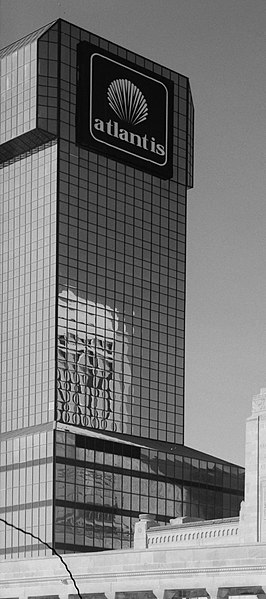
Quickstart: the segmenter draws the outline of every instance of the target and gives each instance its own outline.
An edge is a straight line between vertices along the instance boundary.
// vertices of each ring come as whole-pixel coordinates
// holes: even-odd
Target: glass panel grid
[[[157,522],[168,523],[170,518],[186,516],[203,519],[237,516],[243,495],[243,468],[212,462],[152,449],[104,440],[97,437],[86,437],[62,431],[56,433],[56,480],[55,544],[60,550],[79,551],[128,547],[132,543],[135,523],[140,513],[153,513]],[[223,472],[229,475],[226,488],[221,485],[221,476]]]
[[[44,430],[25,436],[15,437],[1,441],[0,448],[1,453],[0,478],[0,516],[10,523],[41,538],[48,543],[52,543],[53,459],[53,431]],[[0,522],[0,534],[1,538],[0,559],[7,557],[26,557],[47,554],[47,548],[36,539]]]
[[[77,45],[81,39],[101,44],[96,37],[62,23],[61,39],[62,43],[61,60],[62,89],[60,111],[61,121],[59,204],[59,243],[58,352],[58,392],[57,396],[58,420],[81,427],[126,433],[172,442],[183,442],[183,368],[185,275],[185,242],[188,79],[173,75],[175,85],[174,104],[174,152],[175,172],[172,181],[163,181],[125,165],[76,147],[75,142],[75,77]],[[156,66],[149,62],[145,66],[157,72]],[[164,76],[170,77],[170,71],[164,70]],[[116,46],[112,46],[112,51],[120,53]],[[138,60],[130,53],[130,60]]]
[[[10,161],[0,168],[1,212],[1,287],[2,301],[1,322],[2,344],[1,382],[1,433],[47,422],[53,419],[54,407],[54,365],[55,311],[56,219],[56,143],[48,145],[17,160]]]
[[[36,127],[36,106],[37,84],[37,41],[35,40],[29,44],[23,45],[15,50],[11,46],[11,53],[3,56],[0,60],[1,75],[0,78],[1,102],[1,124],[0,143],[4,143],[17,136],[19,136]]]

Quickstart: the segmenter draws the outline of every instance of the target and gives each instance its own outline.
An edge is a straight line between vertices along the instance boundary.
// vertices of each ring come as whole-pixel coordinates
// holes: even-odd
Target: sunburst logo
[[[112,81],[108,88],[107,93],[108,103],[117,116],[122,120],[134,126],[146,120],[148,115],[148,109],[147,102],[142,92],[130,81],[126,79],[117,79]]]
[[[112,55],[108,56],[86,42],[80,42],[78,50],[78,67],[79,71],[78,82],[77,113],[77,142],[85,148],[94,149],[111,157],[115,160],[125,161],[137,168],[141,168],[163,178],[170,178],[172,174],[172,155],[170,156],[169,136],[172,130],[172,125],[169,116],[172,111],[173,81],[167,82],[160,76],[130,62],[124,62]]]

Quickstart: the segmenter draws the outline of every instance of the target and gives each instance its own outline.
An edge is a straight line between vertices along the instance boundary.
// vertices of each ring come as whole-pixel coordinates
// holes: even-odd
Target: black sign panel
[[[90,45],[86,42],[80,42],[78,50],[78,84],[77,107],[77,143],[87,148],[92,148],[102,153],[109,155],[118,160],[127,162],[139,169],[151,172],[161,178],[170,178],[172,174],[172,82],[168,81],[141,68],[132,66],[118,58]]]

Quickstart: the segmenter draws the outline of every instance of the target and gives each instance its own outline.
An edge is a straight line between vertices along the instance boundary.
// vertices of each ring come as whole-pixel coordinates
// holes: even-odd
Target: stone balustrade
[[[146,548],[151,549],[162,548],[166,549],[182,545],[187,547],[205,545],[232,545],[239,544],[239,517],[217,520],[203,521],[187,518],[178,518],[171,520],[169,525],[163,526],[157,526],[152,516],[146,514],[140,516],[140,521],[136,524],[134,549]]]

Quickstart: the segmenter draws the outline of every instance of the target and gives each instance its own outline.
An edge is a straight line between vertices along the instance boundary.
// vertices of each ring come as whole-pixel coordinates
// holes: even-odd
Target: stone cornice
[[[112,572],[108,573],[102,572],[90,574],[76,574],[74,571],[75,580],[82,581],[104,580],[104,581],[116,579],[117,580],[127,578],[146,578],[150,577],[154,578],[154,574],[156,571],[156,578],[160,577],[197,575],[206,574],[211,576],[219,574],[229,573],[262,572],[266,573],[266,560],[264,565],[220,566],[200,568],[180,568],[160,569],[156,568],[151,570],[126,571],[118,573],[116,572]],[[12,586],[21,586],[22,583],[27,585],[36,584],[41,585],[47,583],[59,583],[66,578],[65,572],[64,571],[56,576],[46,576],[41,578],[37,576],[33,577],[22,578],[16,579],[12,576]],[[8,581],[6,580],[0,581],[0,587],[6,588]],[[69,578],[69,582],[71,585],[71,581]]]
[[[166,550],[172,547],[183,546],[190,547],[194,546],[197,547],[203,543],[206,548],[206,545],[216,546],[237,544],[238,540],[239,524],[239,520],[237,517],[235,521],[229,520],[222,520],[214,522],[200,522],[188,523],[184,525],[168,527],[154,528],[147,529],[147,545],[148,549],[159,549],[163,545]]]

